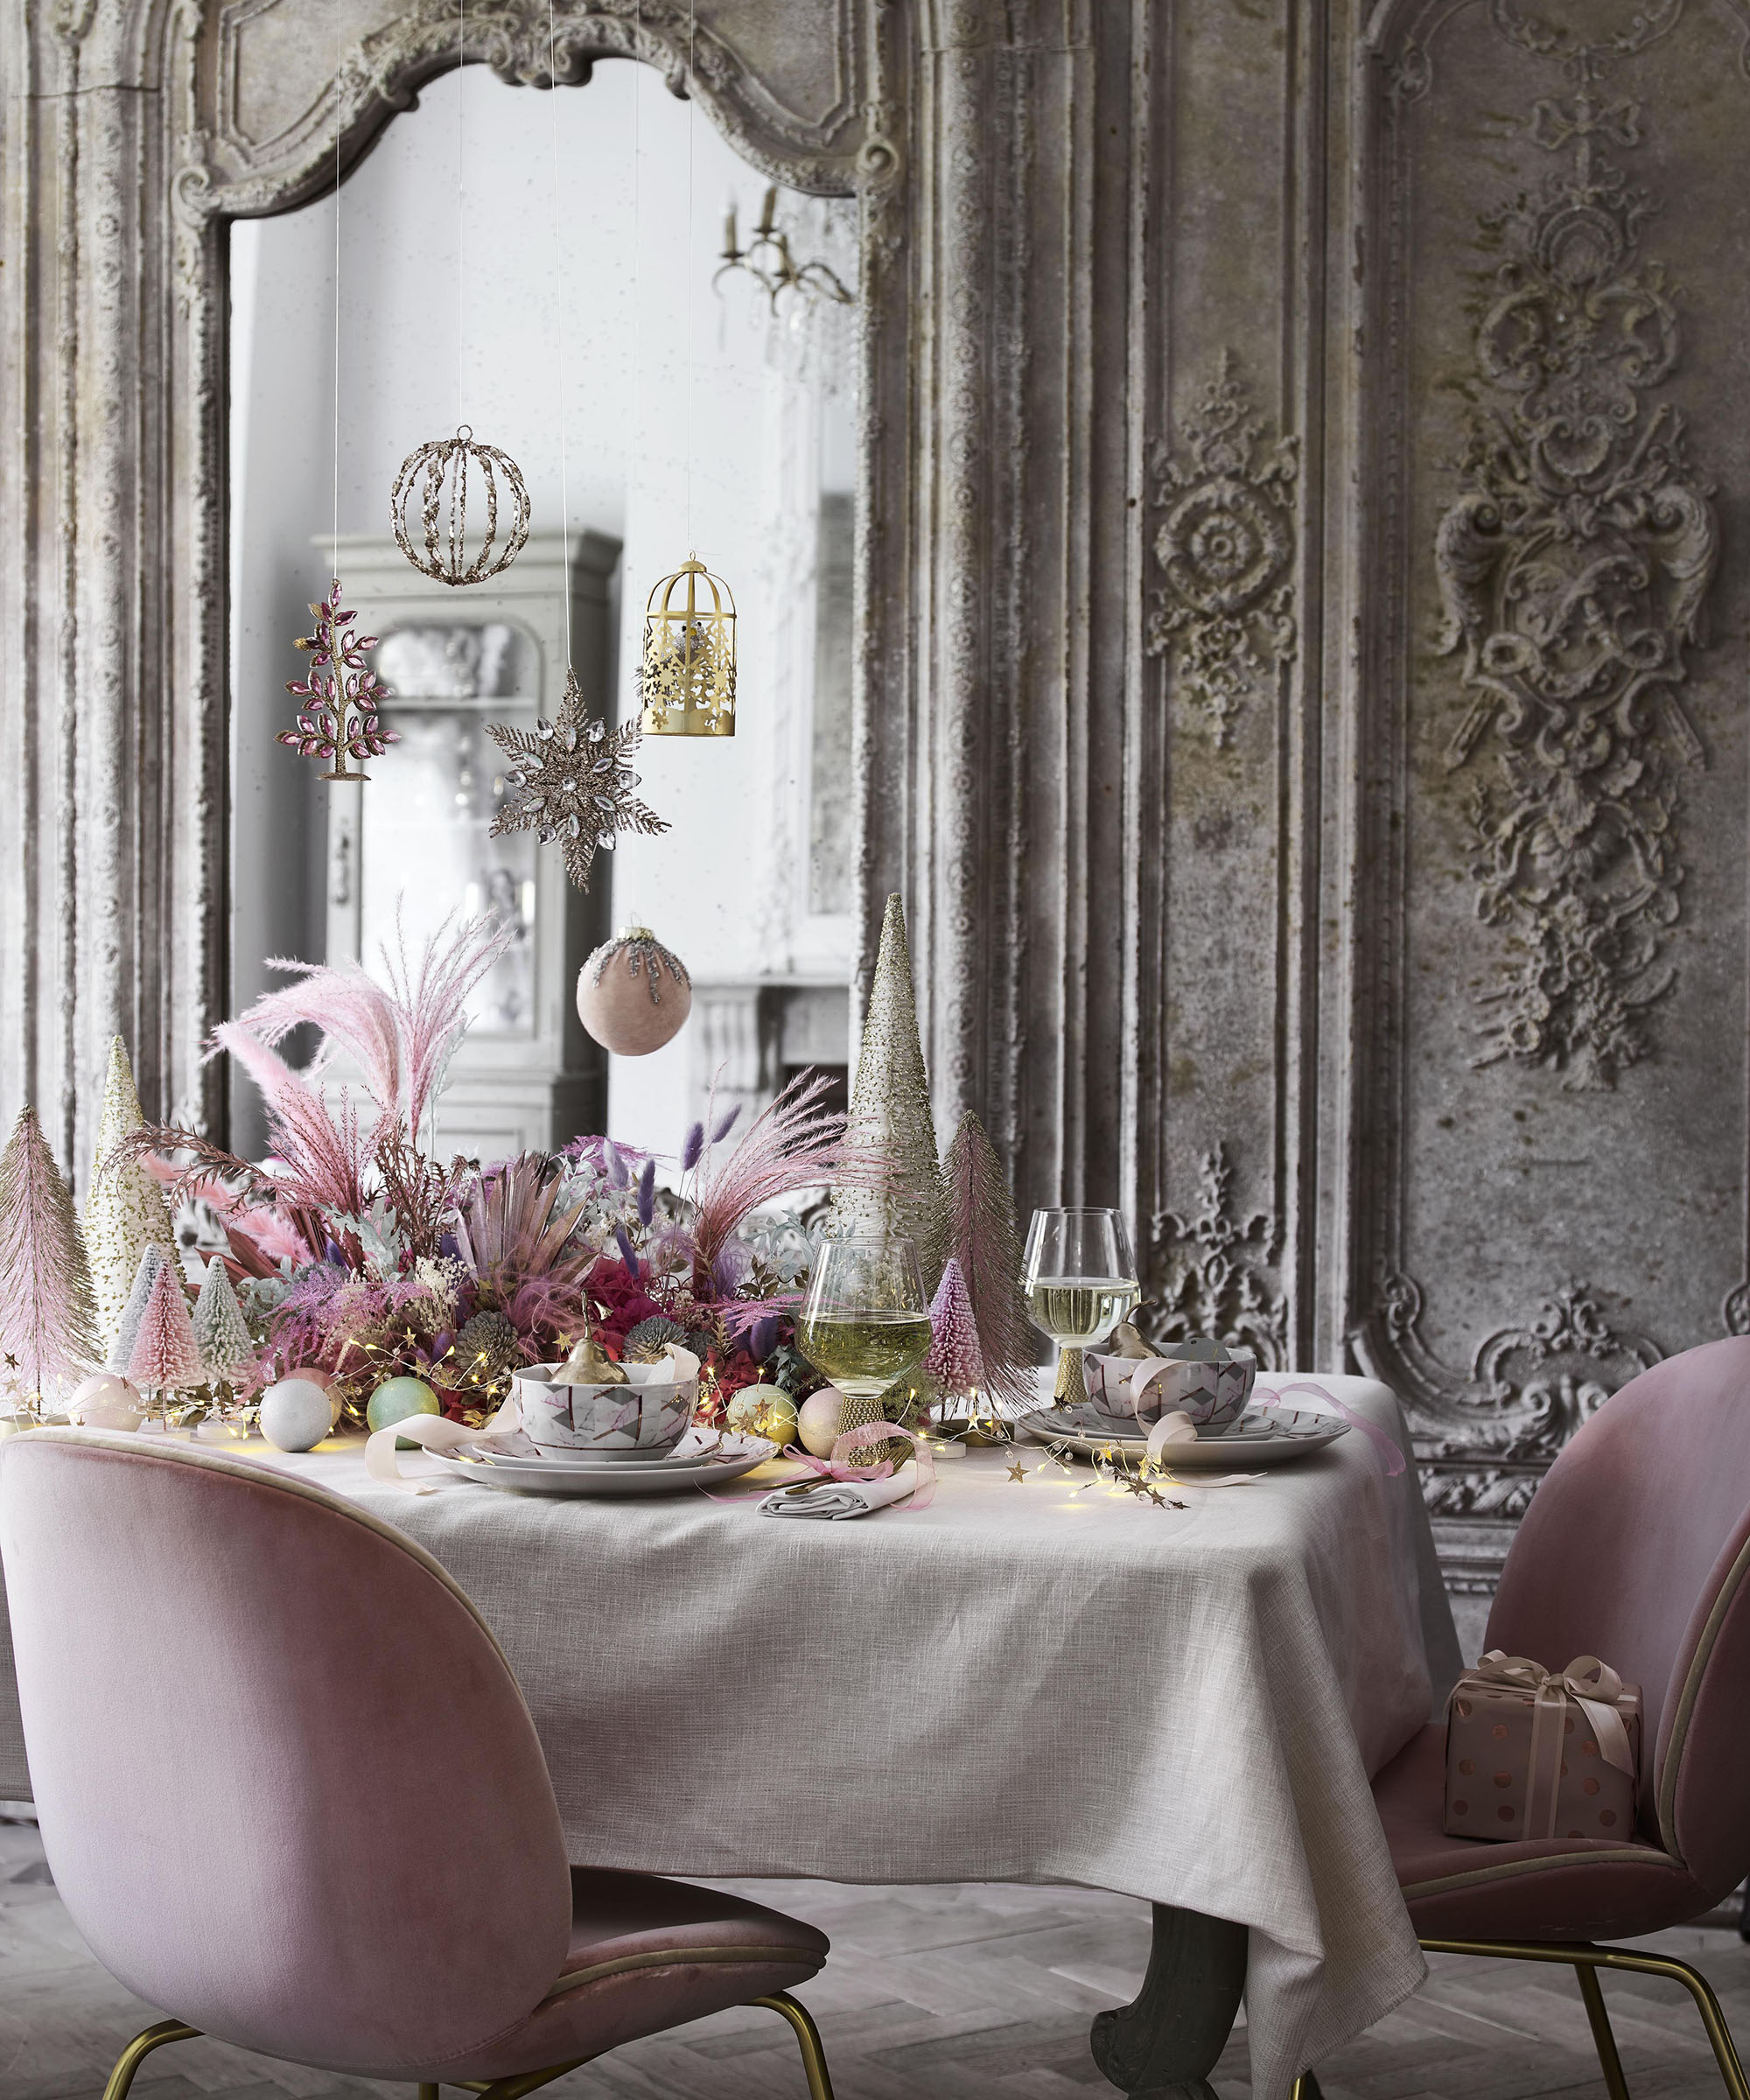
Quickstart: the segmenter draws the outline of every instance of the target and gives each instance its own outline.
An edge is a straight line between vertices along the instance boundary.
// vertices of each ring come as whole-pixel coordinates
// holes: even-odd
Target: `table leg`
[[[1152,1907],[1152,1942],[1149,1964],[1140,1992],[1133,2004],[1097,2014],[1089,2037],[1095,2062],[1106,2077],[1134,2100],[1216,2100],[1208,2079],[1228,2038],[1245,1983],[1248,1934],[1246,1927],[1189,1910],[1156,1904]]]

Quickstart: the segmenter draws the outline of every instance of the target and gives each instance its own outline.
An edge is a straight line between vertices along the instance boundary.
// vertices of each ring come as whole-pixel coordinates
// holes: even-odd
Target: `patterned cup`
[[[1246,1350],[1230,1350],[1214,1342],[1195,1340],[1166,1344],[1161,1355],[1143,1360],[1090,1351],[1084,1361],[1090,1404],[1100,1415],[1132,1434],[1152,1426],[1165,1413],[1181,1410],[1200,1432],[1225,1429],[1240,1417],[1250,1396],[1256,1372],[1256,1359]]]
[[[514,1386],[525,1432],[543,1455],[587,1455],[593,1459],[648,1459],[663,1455],[677,1446],[690,1423],[697,1396],[699,1361],[693,1354],[672,1344],[665,1360],[654,1364],[626,1364],[627,1382],[612,1384],[556,1383],[557,1364],[535,1365],[515,1375]]]

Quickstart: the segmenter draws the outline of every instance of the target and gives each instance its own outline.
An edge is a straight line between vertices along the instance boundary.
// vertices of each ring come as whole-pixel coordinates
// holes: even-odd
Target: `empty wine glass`
[[[907,1237],[882,1235],[823,1237],[816,1246],[806,1300],[796,1323],[796,1343],[804,1355],[845,1397],[840,1432],[883,1418],[882,1396],[921,1362],[930,1345],[931,1324],[914,1242]],[[885,1445],[858,1453],[858,1462],[873,1463],[886,1456],[896,1460],[904,1448],[890,1438]]]
[[[1060,1347],[1053,1404],[1068,1408],[1086,1400],[1083,1350],[1100,1345],[1139,1301],[1140,1289],[1123,1217],[1113,1208],[1066,1208],[1034,1211],[1026,1247],[1024,1280],[1030,1315],[1034,1324]]]

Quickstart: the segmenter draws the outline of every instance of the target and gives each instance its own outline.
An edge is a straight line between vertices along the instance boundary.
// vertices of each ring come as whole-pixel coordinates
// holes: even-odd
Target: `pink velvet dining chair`
[[[112,2072],[105,2100],[122,2100],[142,2059],[162,2044],[203,2034],[312,2068],[416,2084],[432,2100],[441,2082],[514,2100],[623,2042],[742,2003],[770,2007],[796,2032],[812,2100],[831,2100],[827,2068],[815,2024],[788,1990],[821,1969],[829,1942],[812,1927],[756,1903],[651,1875],[569,1866],[551,1782],[528,1709],[503,1654],[471,1603],[434,1560],[393,1527],[307,1483],[238,1460],[96,1432],[49,1429],[10,1439],[0,1451],[0,1536],[32,1782],[50,1866],[70,1916],[99,1958],[130,1990],[172,2015],[134,2038]]]
[[[1634,1971],[1678,1981],[1693,1995],[1732,2100],[1750,2100],[1750,2089],[1715,1995],[1698,1970],[1677,1958],[1594,1942],[1641,1937],[1697,1918],[1721,1901],[1750,1871],[1750,1792],[1743,1775],[1750,1710],[1750,1339],[1726,1339],[1656,1364],[1606,1402],[1564,1449],[1539,1488],[1509,1549],[1484,1644],[1558,1669],[1578,1655],[1600,1656],[1643,1693],[1642,1772],[1635,1825],[1628,1830],[1491,1843],[1444,1835],[1445,1724],[1428,1726],[1376,1779],[1374,1793],[1410,1916],[1424,1950],[1569,1964],[1575,1970],[1611,2100],[1627,2100],[1627,2086],[1600,1984],[1601,1970]]]

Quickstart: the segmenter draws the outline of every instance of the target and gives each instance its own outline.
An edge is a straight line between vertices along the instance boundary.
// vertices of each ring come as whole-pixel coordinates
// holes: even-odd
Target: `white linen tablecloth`
[[[1459,1661],[1413,1466],[1393,1480],[1372,1439],[1354,1430],[1330,1449],[1240,1487],[1172,1490],[1187,1507],[1161,1508],[1040,1463],[1043,1453],[977,1453],[942,1466],[931,1507],[901,1504],[856,1523],[780,1522],[757,1514],[776,1465],[716,1492],[594,1501],[504,1494],[458,1480],[418,1498],[368,1481],[360,1444],[293,1457],[234,1445],[352,1498],[414,1536],[452,1573],[499,1635],[535,1713],[575,1862],[696,1876],[815,1877],[847,1882],[1054,1881],[1102,1887],[1242,1922],[1250,1928],[1246,1998],[1254,2082],[1262,2100],[1279,2100],[1294,2074],[1376,2020],[1415,1988],[1424,1971],[1368,1792],[1368,1779],[1431,1715]],[[0,1663],[0,1796],[27,1792],[8,1644]],[[1371,1381],[1325,1376],[1320,1382],[1409,1447],[1395,1396]],[[408,1453],[404,1472],[438,1474],[435,1460]]]

